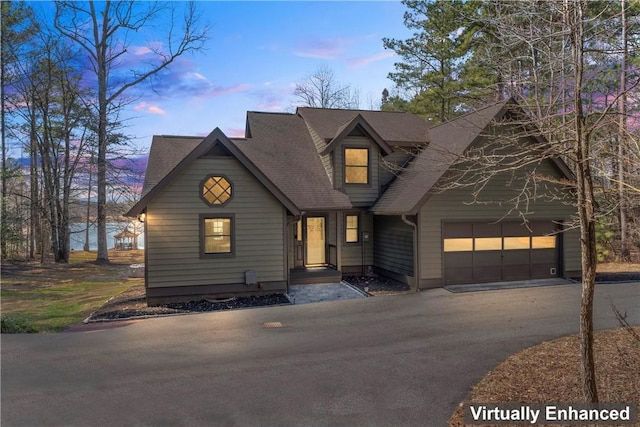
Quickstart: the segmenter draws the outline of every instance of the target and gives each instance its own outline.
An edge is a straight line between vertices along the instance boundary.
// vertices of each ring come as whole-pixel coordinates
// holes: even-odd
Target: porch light
[[[144,223],[146,218],[146,214],[147,213],[143,212],[139,214],[138,217],[139,222],[140,222]]]

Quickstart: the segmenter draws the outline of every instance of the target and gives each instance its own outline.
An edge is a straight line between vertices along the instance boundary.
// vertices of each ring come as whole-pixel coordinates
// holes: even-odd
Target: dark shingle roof
[[[201,143],[204,137],[154,135],[152,142],[141,197],[141,199],[167,175],[190,153]]]
[[[314,145],[307,128],[301,117],[291,114],[249,112],[247,116],[248,127],[251,131],[251,138],[244,140],[233,140],[234,144],[263,172],[265,176],[285,194],[300,210],[349,209],[352,205],[347,195],[334,189]]]
[[[470,113],[430,129],[431,143],[415,156],[407,168],[390,186],[370,210],[376,214],[416,214],[428,197],[429,192],[453,163],[457,159],[467,150],[472,143],[482,136],[482,133],[494,119],[499,119],[507,110],[506,105],[511,101],[505,101]]]
[[[333,139],[346,125],[360,114],[382,139],[390,145],[410,145],[423,144],[429,141],[429,127],[425,121],[413,114],[404,112],[392,112],[360,110],[321,109],[317,108],[300,107],[296,111],[316,133],[326,141]]]

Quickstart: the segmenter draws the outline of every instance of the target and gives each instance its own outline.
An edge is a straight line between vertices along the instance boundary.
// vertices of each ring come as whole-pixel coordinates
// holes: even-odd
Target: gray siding
[[[341,253],[342,267],[349,267],[367,265],[373,265],[374,255],[374,243],[373,216],[368,214],[356,212],[349,212],[349,214],[359,214],[360,222],[360,233],[365,232],[369,232],[369,242],[362,242],[362,234],[358,243],[345,243],[345,234],[344,230],[345,224],[344,215],[347,213],[339,213],[342,217],[342,229],[340,232],[340,239],[342,246]],[[364,246],[364,259],[363,256],[363,244]]]
[[[171,183],[147,208],[146,224],[147,240],[147,287],[174,287],[179,286],[240,284],[236,291],[247,291],[244,274],[246,270],[256,270],[259,282],[279,282],[286,281],[284,229],[286,216],[284,207],[233,157],[210,157],[195,160],[191,166]],[[199,214],[216,214],[225,215],[234,214],[235,255],[216,258],[200,259],[200,243]],[[232,198],[225,206],[208,207],[199,197],[201,179],[210,174],[223,174],[233,183]]]
[[[376,201],[379,195],[380,186],[379,175],[380,169],[378,165],[379,161],[379,147],[370,139],[366,137],[348,136],[333,150],[334,165],[334,187],[343,189],[350,199],[354,206],[370,206]],[[369,184],[344,184],[344,161],[343,156],[345,147],[352,148],[369,148]]]
[[[418,216],[420,232],[420,270],[421,280],[427,280],[433,282],[442,278],[442,221],[467,220],[471,221],[482,220],[494,221],[503,220],[522,220],[517,212],[508,213],[511,206],[508,202],[500,206],[494,203],[488,204],[473,203],[470,188],[459,188],[432,195],[421,209]],[[527,219],[554,220],[562,220],[566,223],[570,222],[575,212],[575,208],[564,204],[558,201],[552,202],[540,200],[530,200]],[[515,194],[510,188],[510,175],[497,176],[482,190],[482,200],[495,202],[501,200],[506,200]],[[580,269],[579,256],[579,248],[575,232],[569,231],[562,236],[564,249],[563,258],[565,271],[574,271]],[[538,167],[538,172],[545,175],[560,176],[550,162],[546,162]]]
[[[403,222],[400,217],[394,216],[376,216],[374,221],[375,237],[374,265],[385,270],[402,275],[409,276],[414,276],[413,267],[413,228]]]

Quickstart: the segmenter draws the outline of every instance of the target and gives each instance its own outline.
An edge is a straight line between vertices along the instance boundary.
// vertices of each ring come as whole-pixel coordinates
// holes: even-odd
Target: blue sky
[[[383,88],[393,89],[393,84],[387,77],[398,57],[383,47],[382,37],[407,38],[411,34],[403,25],[404,6],[399,1],[247,2],[225,1],[202,1],[197,4],[209,29],[209,37],[204,51],[179,58],[167,72],[163,72],[155,82],[153,91],[148,84],[135,89],[136,99],[127,107],[128,125],[127,133],[135,138],[136,145],[144,149],[149,145],[153,134],[205,135],[218,126],[229,136],[243,136],[246,111],[294,111],[296,98],[292,96],[293,86],[325,64],[333,71],[338,82],[349,85],[360,92],[361,109],[378,105]],[[157,38],[161,40],[164,27],[157,26]],[[40,4],[41,10],[53,12],[53,8]]]

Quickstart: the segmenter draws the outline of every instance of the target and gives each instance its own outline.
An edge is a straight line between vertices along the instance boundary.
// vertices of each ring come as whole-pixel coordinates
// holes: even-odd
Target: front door
[[[306,217],[305,220],[306,243],[305,247],[306,257],[306,265],[311,266],[326,265],[326,236],[325,217]]]

